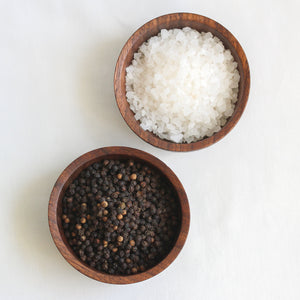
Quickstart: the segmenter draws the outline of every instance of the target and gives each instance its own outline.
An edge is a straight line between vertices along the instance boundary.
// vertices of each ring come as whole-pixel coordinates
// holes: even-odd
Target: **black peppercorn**
[[[100,271],[112,274],[129,275],[144,271],[152,267],[165,257],[175,241],[180,223],[180,218],[178,214],[179,207],[175,192],[166,178],[150,167],[134,161],[104,160],[95,163],[80,173],[78,177],[72,182],[67,190],[62,202],[62,223],[65,235],[70,245],[79,258],[90,266]]]

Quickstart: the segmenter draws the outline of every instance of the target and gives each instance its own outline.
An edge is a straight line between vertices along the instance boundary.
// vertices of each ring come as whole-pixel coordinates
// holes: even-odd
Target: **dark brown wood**
[[[145,152],[136,149],[125,147],[105,147],[107,148],[96,149],[81,156],[72,162],[61,174],[55,184],[50,197],[48,212],[48,220],[51,234],[58,249],[67,261],[80,272],[96,280],[107,283],[118,284],[127,284],[142,281],[151,278],[164,270],[173,262],[183,247],[187,237],[189,229],[190,217],[190,211],[187,196],[181,182],[170,168],[157,158]],[[176,243],[168,255],[157,265],[150,269],[138,274],[127,276],[110,275],[99,271],[89,266],[77,258],[67,241],[64,234],[61,221],[62,199],[65,192],[70,183],[79,175],[82,170],[97,161],[104,159],[127,159],[130,158],[144,162],[157,169],[165,175],[170,181],[177,193],[180,204],[181,212],[181,225],[179,234]]]
[[[124,46],[120,54],[116,65],[114,77],[114,87],[117,104],[124,119],[130,128],[140,137],[145,141],[155,146],[166,150],[177,151],[191,151],[203,148],[211,145],[223,138],[236,124],[240,118],[245,108],[248,99],[250,84],[250,74],[248,62],[245,54],[241,46],[235,37],[225,28],[220,24],[213,20],[200,15],[188,13],[176,13],[166,15],[153,19],[138,29],[129,39]],[[134,117],[134,113],[132,112],[126,99],[126,92],[125,81],[126,69],[131,63],[134,54],[143,42],[147,41],[150,37],[157,35],[161,29],[183,28],[188,26],[201,32],[210,32],[221,40],[226,48],[230,50],[235,60],[238,64],[238,68],[240,75],[239,93],[234,113],[229,119],[223,128],[212,136],[193,143],[175,143],[162,139],[150,132],[142,129],[139,122]]]

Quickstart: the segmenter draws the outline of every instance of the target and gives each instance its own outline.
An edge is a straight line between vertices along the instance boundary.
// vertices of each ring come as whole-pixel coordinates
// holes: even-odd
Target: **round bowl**
[[[130,128],[142,139],[152,145],[166,150],[177,151],[190,151],[200,149],[211,145],[223,138],[236,124],[240,118],[245,108],[249,94],[250,82],[250,75],[248,62],[245,54],[241,46],[235,37],[225,28],[220,24],[213,20],[200,15],[188,13],[173,13],[156,18],[150,21],[138,29],[128,40],[121,51],[116,65],[114,77],[114,83],[115,97],[120,111],[124,119]],[[215,133],[214,135],[192,143],[176,143],[166,140],[160,138],[151,132],[142,129],[139,122],[135,119],[134,114],[130,108],[126,98],[126,89],[125,85],[126,81],[126,68],[131,64],[134,54],[145,41],[159,33],[161,29],[183,28],[188,26],[200,32],[210,32],[222,41],[226,49],[230,50],[235,60],[238,64],[238,69],[240,74],[240,78],[238,100],[235,107],[235,111],[221,130]]]
[[[179,180],[172,170],[161,161],[155,157],[145,152],[136,149],[124,147],[106,147],[89,152],[81,156],[72,162],[61,174],[55,184],[50,197],[48,212],[48,219],[51,235],[58,249],[63,256],[72,266],[85,275],[102,282],[116,284],[127,284],[142,281],[151,278],[164,270],[173,262],[183,247],[187,237],[189,228],[190,216],[189,206],[187,197],[183,187]],[[140,273],[132,275],[111,275],[99,271],[89,266],[78,258],[69,245],[64,234],[61,220],[62,210],[62,200],[66,190],[71,182],[79,175],[81,171],[97,161],[105,159],[132,159],[143,162],[160,171],[163,175],[169,179],[177,194],[180,205],[181,222],[177,239],[173,247],[167,256],[160,262],[152,268]]]

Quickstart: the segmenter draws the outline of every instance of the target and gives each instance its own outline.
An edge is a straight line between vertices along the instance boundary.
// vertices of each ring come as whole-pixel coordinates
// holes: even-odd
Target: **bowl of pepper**
[[[52,191],[49,202],[48,215],[49,226],[52,237],[58,249],[65,259],[75,268],[86,276],[102,282],[116,284],[126,284],[138,282],[151,278],[164,270],[173,262],[183,247],[188,234],[190,218],[188,199],[181,183],[173,171],[157,158],[145,152],[135,149],[124,147],[106,147],[89,152],[74,160],[62,173],[57,180]]]

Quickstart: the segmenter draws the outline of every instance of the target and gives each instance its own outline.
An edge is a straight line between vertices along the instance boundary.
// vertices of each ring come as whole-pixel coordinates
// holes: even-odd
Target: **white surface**
[[[8,1],[1,0],[0,5],[0,72],[1,106],[0,110],[1,154],[0,264],[0,299],[202,299],[206,300],[219,299],[290,299],[300,299],[300,214],[299,189],[300,159],[299,116],[300,112],[299,73],[300,67],[299,52],[300,40],[299,1],[224,0],[166,1]],[[126,145],[147,151],[159,157],[175,171],[185,187],[189,198],[192,216],[189,238],[177,260],[164,272],[152,279],[135,285],[115,286],[99,283],[84,276],[68,265],[54,246],[48,230],[47,209],[49,194],[58,175],[73,159],[92,149],[109,145]],[[113,72],[119,51],[132,32],[147,21],[159,15],[179,11],[187,11],[206,15],[220,22],[238,38],[248,56],[252,79],[249,102],[241,121],[229,135],[212,147],[191,153],[174,153],[157,149],[145,143],[132,133],[118,113],[113,94]]]

